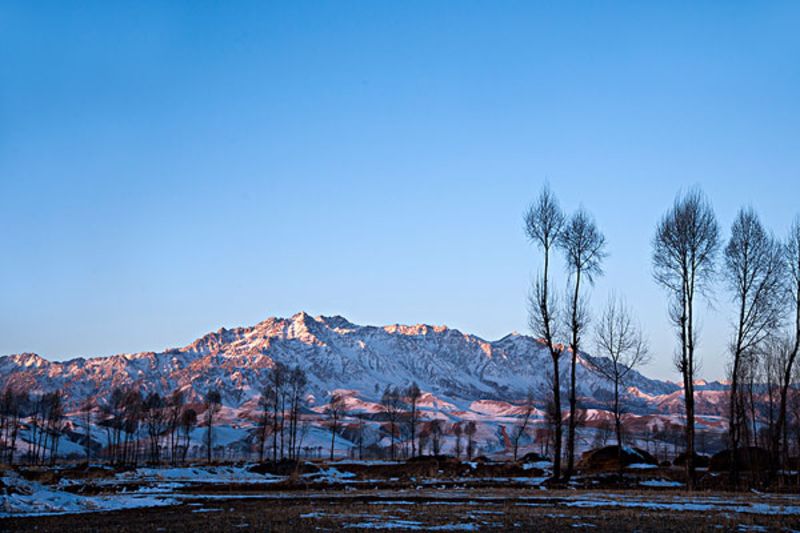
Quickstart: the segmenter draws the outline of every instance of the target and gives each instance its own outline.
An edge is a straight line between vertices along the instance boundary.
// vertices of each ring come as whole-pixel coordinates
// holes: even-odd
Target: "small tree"
[[[430,424],[430,432],[433,451],[433,455],[438,456],[441,452],[441,444],[443,432],[443,424],[442,420],[438,419],[433,419]]]
[[[176,464],[178,459],[178,454],[179,440],[178,431],[180,423],[181,415],[184,409],[185,399],[184,393],[179,388],[172,392],[167,400],[166,405],[167,430],[169,434],[169,439],[170,460],[172,464]]]
[[[612,296],[606,306],[595,330],[595,336],[598,353],[605,357],[593,357],[587,358],[592,370],[612,383],[613,389],[612,411],[614,416],[614,425],[616,438],[621,458],[622,438],[622,409],[620,389],[624,386],[629,375],[639,366],[648,360],[648,345],[640,329],[634,322],[630,312],[624,302]]]
[[[289,454],[290,458],[295,459],[297,458],[299,446],[298,438],[298,434],[300,418],[300,412],[303,401],[303,395],[308,384],[308,379],[304,370],[297,366],[292,369],[289,377],[288,384],[290,399],[290,413]]]
[[[328,416],[331,433],[330,460],[334,460],[335,440],[336,434],[339,428],[339,422],[345,411],[346,407],[346,398],[344,394],[336,392],[332,396],[330,402],[326,408],[326,412]]]
[[[80,409],[84,426],[85,451],[87,467],[91,460],[91,429],[93,418],[93,411],[96,405],[94,397],[87,397],[82,403]]]
[[[474,421],[470,420],[467,424],[464,431],[467,437],[467,452],[468,460],[472,460],[473,455],[474,451],[474,445],[475,443],[474,438],[477,431],[476,423]]]
[[[182,462],[186,462],[187,455],[191,444],[191,434],[197,425],[198,418],[197,413],[193,408],[187,408],[181,412],[180,425],[183,433],[184,441],[182,453]]]
[[[398,389],[387,385],[381,398],[381,403],[384,414],[389,424],[391,444],[390,449],[390,454],[391,460],[395,460],[395,444],[397,429],[397,425],[402,409],[402,404],[401,395]]]
[[[149,441],[149,459],[151,463],[156,464],[160,461],[160,450],[159,441],[164,430],[165,420],[164,401],[158,393],[153,392],[146,397],[143,406],[143,416]]]
[[[515,427],[512,435],[513,457],[514,461],[517,461],[518,457],[518,451],[520,442],[523,436],[527,434],[527,429],[532,415],[535,409],[534,402],[534,396],[533,389],[529,388],[523,404],[520,417]]]
[[[461,422],[457,422],[452,425],[452,432],[455,438],[455,442],[454,451],[457,459],[461,459],[462,448],[462,444],[461,440],[462,438],[463,430]]]
[[[272,421],[271,426],[272,434],[273,462],[276,462],[278,458],[278,440],[279,434],[283,425],[283,412],[281,408],[281,399],[284,395],[284,391],[286,386],[288,371],[284,365],[280,363],[276,363],[270,370],[262,399],[270,405],[272,409]]]
[[[416,451],[417,449],[415,441],[416,435],[416,428],[418,420],[418,413],[417,406],[422,394],[416,382],[413,382],[406,391],[406,396],[410,409],[409,425],[410,427],[410,435],[412,451],[412,457],[416,456]]]
[[[215,389],[210,389],[205,396],[205,409],[206,439],[207,461],[210,465],[212,461],[212,456],[214,439],[213,432],[214,418],[219,411],[221,406],[221,395],[219,391]]]

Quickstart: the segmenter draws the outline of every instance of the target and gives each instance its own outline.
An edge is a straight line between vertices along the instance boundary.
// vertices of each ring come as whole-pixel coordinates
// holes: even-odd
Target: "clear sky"
[[[161,349],[185,344],[208,331],[296,313],[340,314],[360,324],[443,323],[491,340],[526,328],[526,294],[539,258],[522,233],[522,213],[547,179],[567,210],[585,205],[606,233],[610,255],[592,297],[599,305],[612,289],[626,296],[650,336],[654,358],[646,373],[677,380],[671,361],[675,343],[667,324],[665,296],[651,278],[650,243],[656,222],[681,189],[699,185],[711,199],[726,233],[737,207],[750,203],[781,236],[800,209],[800,2],[283,2],[4,2],[0,3],[0,354],[34,351],[52,359]],[[713,309],[702,309],[704,378],[723,377],[730,307],[721,288]]]

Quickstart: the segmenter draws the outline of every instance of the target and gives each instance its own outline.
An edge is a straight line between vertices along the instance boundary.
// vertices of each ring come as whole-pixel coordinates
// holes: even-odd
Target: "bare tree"
[[[523,436],[527,435],[527,431],[531,417],[535,410],[534,399],[534,392],[532,388],[529,388],[526,397],[522,406],[522,412],[520,417],[515,426],[512,436],[513,460],[517,462],[518,456],[518,451],[520,442]]]
[[[567,457],[566,478],[571,477],[574,469],[575,443],[577,421],[576,370],[578,353],[581,345],[582,336],[588,322],[588,311],[584,301],[585,297],[582,293],[583,281],[593,284],[596,276],[602,274],[601,263],[605,256],[605,238],[596,225],[592,217],[584,209],[580,209],[571,216],[561,232],[558,244],[564,254],[567,271],[572,281],[572,293],[569,298],[569,324],[571,357],[569,391],[569,410],[567,441]]]
[[[81,403],[80,410],[84,426],[84,440],[85,438],[84,446],[87,464],[87,467],[91,460],[91,428],[93,420],[93,411],[96,405],[94,396],[89,396]]]
[[[295,366],[292,370],[289,376],[288,384],[290,400],[289,430],[289,455],[290,459],[297,459],[299,445],[298,438],[300,411],[302,404],[303,395],[308,384],[308,380],[305,372],[299,366]]]
[[[122,421],[125,438],[122,449],[122,463],[137,465],[139,456],[138,435],[142,416],[142,410],[143,400],[141,391],[133,387],[128,387],[124,392],[122,401],[123,405]]]
[[[782,246],[763,227],[756,213],[751,209],[741,209],[737,215],[732,227],[731,236],[724,250],[724,275],[736,308],[735,331],[730,344],[731,366],[728,422],[729,426],[729,444],[732,456],[731,465],[731,476],[735,481],[737,474],[735,456],[740,443],[742,413],[735,411],[742,406],[739,387],[742,362],[744,358],[755,354],[780,325],[782,310],[780,298],[783,291],[783,273],[784,261]]]
[[[606,306],[595,329],[595,340],[599,357],[587,357],[591,370],[612,383],[613,389],[612,409],[614,418],[614,426],[617,443],[620,453],[623,443],[621,393],[620,389],[625,386],[627,378],[633,370],[648,360],[648,345],[641,331],[632,318],[632,313],[623,301],[612,295]]]
[[[184,443],[182,449],[182,462],[185,463],[191,442],[191,434],[197,424],[198,419],[197,412],[191,408],[185,408],[181,414],[180,424],[184,438]]]
[[[222,400],[220,392],[216,389],[210,389],[205,396],[205,404],[206,444],[207,458],[207,462],[210,464],[212,460],[214,437],[214,418],[220,409]]]
[[[788,274],[787,292],[789,293],[792,310],[792,330],[793,342],[787,355],[786,362],[780,384],[780,403],[776,425],[775,438],[773,442],[773,452],[777,455],[779,451],[784,459],[787,454],[786,424],[788,395],[792,381],[793,369],[800,347],[800,216],[794,222],[790,230],[785,247],[785,255]]]
[[[332,396],[330,401],[326,409],[326,413],[329,419],[329,425],[331,432],[330,461],[334,459],[335,442],[336,432],[338,431],[340,419],[344,414],[346,407],[345,402],[346,398],[344,394],[336,392]]]
[[[358,454],[358,459],[363,461],[364,429],[365,431],[364,413],[356,413],[357,424],[356,428],[357,432]]]
[[[402,409],[402,401],[400,391],[396,388],[387,385],[381,398],[381,405],[385,416],[389,424],[391,444],[390,449],[390,454],[391,460],[395,460],[395,443],[397,431],[397,425]]]
[[[143,417],[149,441],[149,461],[156,465],[160,460],[160,448],[159,443],[162,435],[165,430],[166,416],[164,401],[158,393],[154,392],[148,395],[143,404]]]
[[[455,451],[456,458],[460,460],[462,452],[462,442],[463,428],[461,422],[455,422],[452,426],[452,432],[455,438],[454,453]]]
[[[0,446],[0,460],[9,465],[13,464],[17,438],[20,428],[20,421],[22,412],[26,407],[29,402],[27,393],[17,392],[7,385],[4,390],[0,400]]]
[[[269,383],[263,387],[259,401],[260,415],[257,429],[258,433],[257,437],[259,449],[259,462],[263,462],[265,455],[268,434],[272,427],[272,417],[274,397],[273,389]],[[277,452],[277,446],[272,447],[274,452],[273,461],[276,459],[275,455]]]
[[[686,422],[686,450],[687,454],[686,469],[689,489],[693,489],[695,476],[694,451],[695,422],[694,389],[694,375],[698,362],[695,352],[697,340],[695,305],[698,296],[707,295],[715,273],[715,263],[720,244],[718,223],[710,205],[701,192],[694,190],[683,196],[679,196],[672,207],[659,222],[653,242],[653,252],[654,280],[668,291],[670,299],[670,318],[678,333],[679,349],[675,358],[676,367],[682,374],[685,400]]]
[[[529,325],[534,334],[543,339],[549,350],[553,368],[553,378],[552,399],[555,410],[561,412],[559,363],[563,352],[563,347],[556,343],[558,316],[558,307],[554,295],[550,290],[549,270],[552,247],[558,244],[565,222],[565,218],[556,199],[551,192],[549,187],[545,186],[536,202],[530,206],[525,216],[525,230],[528,237],[543,253],[543,270],[535,279],[529,300]],[[553,477],[558,480],[561,476],[562,427],[560,420],[555,429],[555,442],[553,472]]]
[[[473,455],[474,451],[474,438],[477,431],[476,423],[474,421],[470,420],[465,427],[464,432],[467,437],[467,452],[468,460],[472,460]]]
[[[415,457],[417,453],[417,449],[415,441],[416,437],[416,428],[418,420],[418,413],[417,406],[422,394],[416,382],[414,382],[406,389],[406,398],[410,408],[409,427],[410,425],[410,436],[412,451],[412,457]]]
[[[185,394],[179,389],[175,389],[167,400],[166,405],[167,429],[169,433],[169,440],[170,460],[173,464],[177,464],[179,441],[177,433],[180,423],[181,415],[184,409],[185,399]]]
[[[276,363],[270,370],[261,400],[267,402],[272,409],[272,419],[271,428],[273,440],[272,444],[273,452],[273,462],[278,461],[278,438],[280,430],[283,424],[283,413],[281,407],[281,400],[286,384],[288,371],[284,365],[280,363]]]
[[[441,446],[444,424],[442,420],[437,418],[432,420],[430,424],[430,431],[433,455],[438,456],[441,452]]]
[[[653,274],[657,283],[665,288],[670,297],[670,319],[677,330],[680,343],[675,363],[683,378],[684,401],[686,409],[686,471],[689,489],[694,488],[694,374],[699,362],[695,355],[697,340],[695,305],[698,296],[708,295],[710,284],[714,277],[716,257],[719,249],[719,227],[711,206],[700,191],[693,190],[682,197],[678,197],[672,207],[660,221],[653,242]]]

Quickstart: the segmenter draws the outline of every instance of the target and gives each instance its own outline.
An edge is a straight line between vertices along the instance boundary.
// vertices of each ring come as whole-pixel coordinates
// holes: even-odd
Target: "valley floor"
[[[139,532],[146,531],[328,531],[349,530],[500,531],[514,530],[563,531],[784,531],[800,529],[800,501],[795,496],[712,494],[689,494],[674,492],[606,492],[517,489],[410,489],[393,491],[360,490],[289,492],[252,495],[208,494],[185,496],[173,505],[118,511],[3,519],[0,526],[4,531],[97,531],[106,530]]]
[[[630,464],[620,478],[618,472],[581,472],[568,485],[552,486],[548,481],[550,463],[464,462],[451,459],[421,458],[407,462],[377,461],[294,462],[287,463],[116,469],[106,466],[19,467],[0,471],[0,531],[165,531],[332,531],[336,530],[465,531],[539,530],[544,531],[775,531],[800,530],[800,494],[753,492],[730,493],[711,483],[719,478],[715,473],[705,473],[705,489],[687,493],[680,478],[681,469]]]

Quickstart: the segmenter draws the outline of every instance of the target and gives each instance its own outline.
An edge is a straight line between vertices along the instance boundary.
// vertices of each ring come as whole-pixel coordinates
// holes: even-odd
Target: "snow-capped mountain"
[[[311,396],[320,405],[333,390],[345,389],[368,403],[376,401],[387,385],[405,386],[416,380],[422,390],[434,397],[441,408],[466,409],[475,401],[519,402],[531,387],[539,400],[545,398],[551,365],[548,351],[540,342],[529,336],[513,334],[492,342],[442,326],[417,325],[359,326],[340,316],[312,317],[302,311],[288,319],[270,318],[254,326],[220,330],[203,336],[187,346],[156,353],[150,352],[54,362],[29,353],[0,357],[0,387],[9,384],[31,392],[61,389],[72,407],[89,395],[105,398],[115,386],[135,385],[145,392],[154,391],[164,394],[178,388],[197,398],[213,387],[222,391],[223,405],[238,409],[258,396],[268,371],[276,362],[301,367],[307,372]],[[633,371],[628,383],[632,401],[631,411],[643,414],[670,411],[663,406],[675,401],[680,394],[677,384],[648,378]],[[585,355],[578,357],[578,393],[585,407],[606,407],[611,384],[591,372]],[[564,356],[562,382],[566,383],[567,360]]]

